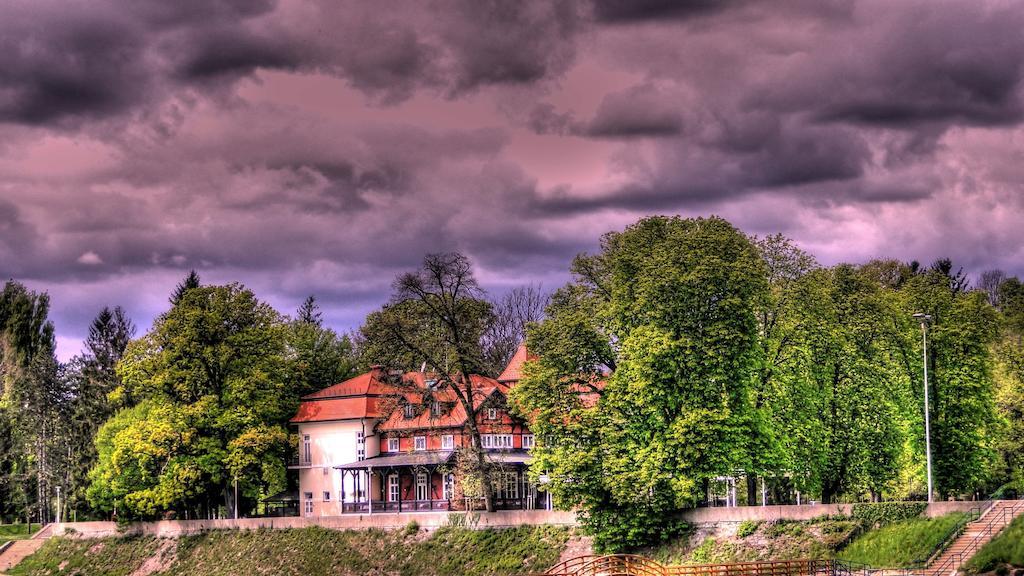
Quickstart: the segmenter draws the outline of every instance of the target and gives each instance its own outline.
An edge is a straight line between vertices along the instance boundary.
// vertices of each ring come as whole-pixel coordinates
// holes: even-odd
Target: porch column
[[[366,491],[367,497],[368,511],[368,515],[372,515],[373,511],[372,502],[372,467],[368,466],[366,470],[367,470],[367,486]]]

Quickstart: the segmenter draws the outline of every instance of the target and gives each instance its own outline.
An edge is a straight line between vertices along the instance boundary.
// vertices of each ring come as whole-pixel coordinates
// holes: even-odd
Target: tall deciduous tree
[[[930,400],[934,482],[939,495],[955,495],[973,491],[983,485],[993,457],[991,437],[994,423],[993,392],[993,362],[991,348],[998,336],[997,316],[984,293],[977,291],[965,292],[962,274],[952,271],[952,266],[941,260],[931,269],[914,277],[900,291],[905,300],[904,316],[919,312],[929,314],[932,320],[928,332],[928,349]],[[912,365],[911,374],[917,383],[914,387],[917,403],[923,402],[920,359]],[[915,324],[917,338],[913,342],[913,357],[920,357],[920,329]]]
[[[54,480],[59,477],[56,454],[53,449],[58,438],[61,408],[66,405],[67,395],[59,378],[55,352],[54,328],[48,317],[50,300],[45,293],[37,294],[14,282],[7,282],[0,294],[0,421],[0,430],[9,435],[1,447],[6,451],[0,455],[0,472],[4,473],[0,485],[0,501],[8,514],[15,512],[27,514],[34,510],[34,516],[45,522],[49,519]]]
[[[97,439],[99,462],[90,473],[89,501],[103,510],[119,509],[140,516],[150,516],[169,508],[197,509],[222,503],[230,516],[234,511],[232,483],[237,478],[244,497],[255,498],[285,488],[284,461],[278,457],[287,450],[285,423],[297,407],[298,395],[287,378],[285,322],[280,315],[238,284],[223,286],[197,287],[184,291],[179,301],[143,337],[130,343],[116,370],[124,383],[111,397],[132,399],[134,406],[119,412],[100,429]],[[259,458],[264,466],[251,466],[251,457]]]
[[[523,414],[535,416],[538,427],[537,470],[551,471],[551,490],[561,506],[580,507],[585,527],[594,535],[597,548],[621,550],[670,536],[679,525],[672,511],[700,500],[707,481],[750,467],[747,445],[753,423],[750,403],[751,383],[756,377],[757,305],[767,290],[765,266],[752,243],[725,220],[652,217],[603,238],[600,254],[576,257],[573,268],[575,281],[556,294],[546,320],[530,333],[530,342],[540,359],[527,367],[527,376],[513,396]],[[613,370],[599,395],[594,390],[604,368]],[[568,417],[558,415],[561,407],[569,408]]]
[[[419,270],[399,276],[395,281],[391,302],[382,309],[369,315],[362,329],[365,357],[373,361],[400,368],[425,366],[430,371],[448,376],[448,383],[466,414],[466,431],[472,440],[471,455],[477,462],[476,470],[487,478],[490,465],[483,450],[477,419],[481,391],[474,388],[471,374],[486,374],[485,337],[494,319],[493,307],[486,299],[473,274],[471,263],[464,255],[456,253],[426,255]],[[487,511],[494,510],[494,488],[490,482],[483,482],[484,500]]]

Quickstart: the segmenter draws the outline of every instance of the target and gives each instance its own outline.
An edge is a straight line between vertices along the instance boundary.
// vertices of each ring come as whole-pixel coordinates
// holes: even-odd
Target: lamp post
[[[919,321],[921,325],[923,341],[923,363],[924,385],[924,415],[926,443],[927,477],[928,503],[933,502],[932,458],[931,458],[930,435],[929,395],[928,378],[927,334],[927,328],[932,319],[931,315],[921,313],[917,313],[912,316]]]

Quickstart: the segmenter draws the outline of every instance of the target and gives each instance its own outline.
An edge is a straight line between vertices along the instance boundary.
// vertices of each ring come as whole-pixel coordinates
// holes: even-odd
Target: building
[[[459,448],[471,445],[466,412],[454,391],[436,376],[419,372],[387,374],[379,366],[366,373],[303,398],[292,424],[297,426],[299,438],[299,458],[290,467],[299,471],[300,514],[307,516],[328,516],[350,513],[450,510],[483,506],[479,498],[465,498],[459,476]],[[525,422],[508,413],[505,394],[519,381],[519,369],[528,356],[522,346],[498,380],[472,375],[473,402],[484,451],[496,470],[496,506],[500,509],[527,509],[547,506],[547,499],[527,480],[527,469],[533,438]]]

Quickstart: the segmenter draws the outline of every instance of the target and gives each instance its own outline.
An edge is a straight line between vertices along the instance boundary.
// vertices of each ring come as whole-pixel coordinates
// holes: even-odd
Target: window
[[[365,459],[365,440],[364,433],[360,430],[357,434],[357,458],[360,462]]]
[[[511,449],[513,446],[513,435],[509,434],[485,434],[481,436],[482,448],[489,449]]]
[[[400,499],[399,489],[399,478],[397,474],[390,474],[388,477],[388,500],[391,502],[396,502]]]
[[[431,410],[433,417],[437,417],[441,415],[441,405],[439,401],[435,400],[431,402]]]
[[[311,440],[309,435],[303,435],[303,444],[302,463],[307,465],[311,463]]]
[[[519,481],[517,473],[511,472],[499,476],[497,480],[496,493],[496,497],[500,499],[519,499]]]
[[[428,493],[427,474],[424,472],[417,473],[416,494],[416,500],[429,500]]]
[[[331,498],[331,494],[330,491],[324,491],[323,494],[323,501],[326,502],[330,502]]]
[[[404,407],[404,417],[408,419],[415,417],[415,407],[411,404],[406,404]]]
[[[454,435],[443,435],[442,438],[441,446],[443,450],[450,450],[454,449]]]
[[[450,473],[444,475],[443,482],[443,499],[452,499],[454,496],[454,475]]]
[[[489,408],[487,411],[487,419],[493,420],[497,419],[497,409],[493,408]]]
[[[414,439],[414,450],[418,451],[422,451],[426,450],[426,436],[415,436]]]
[[[506,497],[510,499],[518,499],[519,495],[518,478],[518,473],[513,472],[506,474]]]
[[[535,437],[531,434],[524,434],[522,437],[522,448],[527,450],[533,448],[535,444]]]
[[[399,445],[399,438],[388,438],[387,443],[387,450],[390,452],[397,452],[400,450]]]
[[[313,492],[305,492],[304,495],[304,511],[307,516],[313,514]]]

